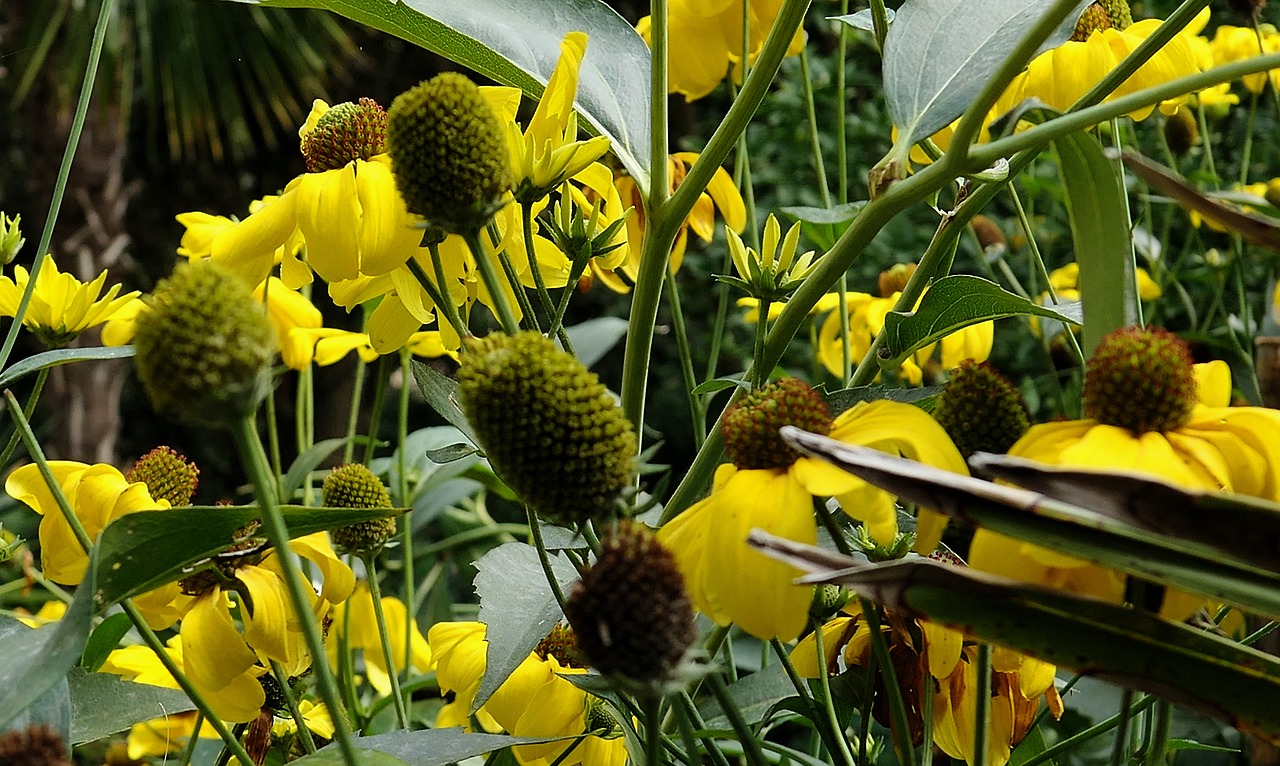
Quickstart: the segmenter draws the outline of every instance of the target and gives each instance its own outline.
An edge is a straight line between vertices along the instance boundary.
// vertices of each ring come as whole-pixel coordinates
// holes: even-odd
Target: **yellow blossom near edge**
[[[102,293],[107,277],[105,270],[89,283],[81,283],[73,274],[59,272],[52,257],[47,256],[42,263],[31,299],[23,319],[23,325],[29,329],[47,346],[54,348],[64,346],[85,330],[104,323],[127,311],[136,311],[141,304],[137,290],[120,295],[121,285],[114,285]],[[14,277],[0,277],[0,316],[14,317],[29,281],[29,273],[23,266],[14,266]]]

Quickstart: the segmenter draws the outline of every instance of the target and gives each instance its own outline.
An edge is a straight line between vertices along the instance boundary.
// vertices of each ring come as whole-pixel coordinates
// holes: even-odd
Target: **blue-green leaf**
[[[107,673],[92,673],[78,668],[72,670],[68,677],[72,712],[71,744],[89,742],[128,728],[137,723],[195,709],[194,703],[180,690],[127,681]]]
[[[26,358],[12,365],[0,374],[0,387],[8,386],[29,374],[42,369],[78,361],[110,360],[128,358],[134,355],[134,346],[122,346],[118,347],[104,347],[59,349],[43,352]]]
[[[917,350],[963,328],[986,321],[1021,314],[1034,315],[1071,323],[1070,318],[1006,291],[994,282],[974,276],[957,275],[942,278],[928,288],[915,312],[889,312],[885,318],[885,342],[880,357],[881,365],[892,370]]]
[[[362,752],[373,752],[394,759],[390,761],[379,760],[361,761],[362,765],[381,766],[385,763],[401,763],[410,766],[447,766],[514,745],[545,743],[559,738],[537,738],[466,732],[459,728],[445,728],[409,732],[401,731],[361,738],[355,742]],[[341,766],[344,762],[336,745],[330,745],[313,755],[304,757],[292,762],[306,766]]]
[[[269,7],[313,8],[327,10],[401,38],[468,67],[502,84],[518,87],[535,99],[541,94],[559,57],[561,40],[568,31],[585,31],[590,39],[580,73],[576,109],[594,129],[611,139],[612,149],[643,191],[648,187],[649,145],[650,53],[642,38],[625,20],[601,0],[239,0]]]
[[[1090,135],[1079,131],[1053,141],[1058,155],[1079,272],[1079,285],[1084,315],[1082,331],[1082,349],[1089,356],[1104,336],[1111,331],[1136,324],[1138,302],[1126,199],[1118,166],[1106,158],[1100,143]]]

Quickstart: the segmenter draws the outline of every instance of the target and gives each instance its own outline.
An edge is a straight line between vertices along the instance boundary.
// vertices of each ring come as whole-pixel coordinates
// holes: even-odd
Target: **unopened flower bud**
[[[0,211],[0,266],[4,266],[13,261],[25,242],[20,227],[21,215],[16,215],[10,218]]]

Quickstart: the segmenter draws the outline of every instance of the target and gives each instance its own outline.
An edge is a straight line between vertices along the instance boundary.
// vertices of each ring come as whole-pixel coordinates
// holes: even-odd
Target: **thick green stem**
[[[759,738],[746,721],[736,703],[728,693],[724,680],[716,672],[708,675],[708,686],[728,719],[742,746],[747,766],[766,766],[769,762],[762,750]]]
[[[871,633],[871,645],[889,702],[893,733],[901,763],[908,764],[914,762],[914,752],[910,727],[907,717],[905,703],[881,626],[879,608],[865,598],[860,600],[863,617],[866,621]]]
[[[363,556],[368,586],[384,660],[386,664],[398,724],[400,728],[407,731],[410,727],[408,713],[400,684],[396,660],[391,644],[382,603],[380,586],[376,566],[376,555],[370,553]]]
[[[794,34],[802,22],[810,0],[785,0],[754,67],[734,103],[678,189],[666,200],[665,166],[652,175],[648,197],[649,216],[632,303],[624,355],[621,395],[624,414],[638,428],[643,421],[648,368],[662,283],[666,273],[666,260],[680,227],[763,100]],[[659,145],[655,134],[653,166],[656,171],[666,161],[665,118],[658,127],[656,115],[665,111],[666,0],[655,0],[652,33],[655,67],[662,61],[662,93],[654,93],[655,133],[661,133],[664,141]]]
[[[407,606],[415,601],[413,521],[412,501],[409,496],[407,466],[409,398],[412,388],[406,383],[413,379],[410,363],[412,357],[407,350],[401,349],[401,376],[402,381],[397,422],[397,478],[396,487],[399,506],[410,508],[399,520],[400,528],[401,556],[403,583],[403,601]],[[405,647],[404,666],[407,671],[411,664],[414,612],[407,616],[404,633]]]
[[[647,766],[662,766],[665,762],[663,755],[660,708],[662,699],[656,695],[647,695],[641,700],[644,715],[645,757]]]
[[[992,648],[988,643],[978,643],[975,668],[977,683],[975,690],[975,705],[973,757],[972,766],[986,766],[988,760],[991,723],[992,657]]]
[[[288,545],[290,537],[275,494],[273,477],[269,473],[262,446],[251,417],[246,417],[231,427],[243,465],[249,475],[262,516],[263,530],[276,552],[290,599],[312,659],[312,668],[317,679],[320,697],[330,712],[334,726],[334,737],[348,766],[358,766],[359,758],[352,742],[352,733],[340,696],[340,691],[327,662],[323,639],[311,608],[310,586],[305,584],[296,562],[292,558]]]

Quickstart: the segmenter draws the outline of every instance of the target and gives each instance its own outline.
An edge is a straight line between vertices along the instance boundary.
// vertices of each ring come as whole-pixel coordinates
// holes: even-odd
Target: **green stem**
[[[390,640],[381,599],[381,593],[376,566],[376,554],[367,553],[361,557],[365,565],[366,577],[383,655],[386,666],[399,727],[406,731],[410,729],[408,713],[400,686],[399,673]],[[410,617],[406,622],[412,622]]]
[[[497,525],[477,527],[458,533],[440,541],[426,545],[419,550],[419,554],[424,556],[431,555],[492,537],[509,537],[502,542],[514,541],[513,534],[523,535],[528,532],[526,526],[517,524],[495,524]]]
[[[624,356],[621,395],[623,412],[637,428],[643,423],[647,377],[662,281],[665,277],[667,257],[681,225],[765,97],[790,42],[803,19],[810,0],[785,0],[756,62],[741,91],[679,188],[667,200],[666,163],[666,0],[653,0],[653,25],[651,29],[655,75],[652,107],[651,164],[653,168],[648,195],[649,217],[630,314]]]
[[[831,738],[837,749],[832,752],[833,758],[838,757],[842,766],[853,766],[854,760],[836,710],[826,666],[826,652],[823,635],[822,624],[817,624],[814,631],[817,655],[819,659],[818,685],[821,692],[822,708],[827,726],[832,734]]]
[[[536,290],[545,313],[550,320],[555,314],[555,308],[539,266],[534,245],[533,222],[533,212],[530,205],[520,204],[524,242],[525,246],[525,252],[535,285]],[[566,285],[565,289],[570,290],[572,286]],[[532,320],[537,328],[536,317]]]
[[[972,766],[984,766],[988,763],[991,720],[992,660],[992,648],[988,643],[978,643],[975,667],[977,682],[975,690],[975,723]]]
[[[275,403],[277,388],[274,384],[265,399],[265,421],[267,433],[269,463],[277,496],[282,495],[283,483],[283,474],[278,425],[278,420]]]
[[[677,696],[676,712],[685,719],[695,731],[700,732],[699,738],[715,766],[730,766],[723,752],[714,738],[706,734],[707,728],[689,693],[685,691],[680,691]]]
[[[415,601],[413,519],[412,503],[409,494],[407,470],[408,429],[409,403],[411,388],[406,382],[412,380],[411,356],[407,350],[401,349],[401,371],[402,381],[397,422],[397,477],[396,488],[400,506],[409,508],[400,520],[401,561],[403,581],[403,601],[407,606]],[[407,616],[404,635],[405,644],[404,667],[407,671],[411,664],[414,615],[411,611]]]
[[[846,128],[848,101],[845,95],[847,57],[848,25],[838,23],[838,36],[836,66],[836,114],[835,135],[837,158],[837,201],[841,204],[848,203],[848,167],[846,141]],[[841,15],[849,15],[849,0],[841,0]]]
[[[438,313],[462,339],[470,336],[469,329],[461,319],[457,309],[448,293],[441,261],[438,250],[438,243],[431,243],[429,247],[433,268],[436,272],[436,279],[439,284],[433,283],[417,259],[411,257],[407,262],[410,271],[436,308]]]
[[[660,711],[662,699],[659,695],[651,694],[645,696],[641,701],[643,710],[645,741],[645,757],[647,766],[663,766],[664,763],[661,732],[661,718]]]
[[[240,743],[223,721],[214,714],[209,704],[168,654],[167,650],[130,599],[124,599],[121,603],[122,610],[127,614],[144,641],[156,654],[161,663],[224,740],[227,748],[245,766],[251,766],[252,762]],[[78,543],[87,556],[92,549],[93,545],[80,519],[75,513],[48,464],[47,460],[20,406],[10,390],[4,392],[5,402],[31,458],[36,464],[63,517],[71,528]]]
[[[1121,709],[1118,715],[1118,724],[1115,735],[1111,758],[1111,766],[1122,766],[1128,762],[1130,731],[1133,716],[1137,713],[1133,704],[1135,693],[1132,689],[1123,689],[1121,700]]]
[[[52,196],[30,273],[30,278],[22,295],[0,351],[0,370],[6,366],[34,293],[36,282],[48,252],[68,180],[71,167],[81,136],[94,87],[94,83],[113,10],[113,0],[102,0],[95,26],[88,59],[69,134],[55,182]]]
[[[477,231],[464,236],[471,251],[485,286],[490,294],[494,313],[505,333],[512,335],[519,331],[520,326],[508,301],[501,282],[490,258],[482,246]],[[513,291],[520,292],[518,282],[511,285]]]
[[[811,148],[818,180],[819,191],[823,202],[824,207],[831,207],[832,201],[829,189],[818,128],[808,48],[806,47],[800,52],[803,89],[805,97],[807,122]],[[884,0],[879,0],[882,8]]]
[[[39,370],[33,389],[23,409],[24,417],[29,421],[33,413],[49,375],[50,368],[46,367]],[[21,432],[16,427],[14,432],[0,457],[0,466],[8,466],[21,437]]]
[[[725,714],[739,741],[743,748],[746,762],[749,766],[765,766],[768,762],[762,750],[759,737],[747,723],[733,698],[728,693],[724,680],[716,673],[710,673],[707,680],[713,694]]]
[[[884,0],[871,0],[870,5],[873,23],[873,29],[875,36],[878,50],[883,54],[889,26],[889,21]]]
[[[183,753],[179,762],[179,766],[188,766],[190,763],[199,740],[198,734],[202,727],[205,720],[204,715],[197,710],[192,733],[183,749]]]
[[[363,395],[364,382],[367,375],[367,364],[362,357],[358,356],[354,373],[352,394],[349,404],[346,434],[346,441],[343,454],[343,464],[348,464],[353,461],[359,421],[360,407]],[[362,311],[362,327],[367,328],[368,312]]]
[[[370,413],[369,430],[362,463],[367,466],[371,463],[377,445],[385,399],[386,391],[389,386],[390,370],[388,357],[384,355],[379,357],[375,382],[374,395]]]
[[[764,352],[768,326],[768,318],[771,301],[767,299],[760,299],[758,307],[759,312],[754,335],[752,364],[755,374],[751,380],[754,388],[763,387],[768,381],[771,368],[763,364]]]
[[[551,560],[543,539],[539,521],[532,508],[526,505],[526,511],[530,536],[538,554],[539,560],[550,588],[562,612],[565,612],[566,597],[552,567]]]
[[[696,444],[701,444],[706,437],[705,412],[701,402],[701,397],[693,391],[698,385],[693,368],[692,353],[682,309],[674,272],[670,272],[664,283],[670,308],[673,328],[692,424],[692,430]]]
[[[934,701],[936,682],[926,669],[924,677],[921,714],[922,718],[922,741],[921,766],[932,766],[935,748],[933,741]]]
[[[1249,109],[1247,115],[1244,142],[1241,152],[1240,168],[1238,181],[1242,187],[1248,182],[1253,140],[1253,135],[1260,94],[1254,92],[1251,96]]]
[[[1169,701],[1159,700],[1155,707],[1155,726],[1153,734],[1146,756],[1146,766],[1164,766],[1168,762],[1167,755],[1173,712],[1173,706]]]
[[[862,613],[871,633],[870,638],[873,652],[882,677],[889,702],[893,733],[901,762],[907,764],[914,762],[914,753],[911,733],[901,688],[898,682],[886,642],[882,631],[878,607],[865,598],[860,598]]]
[[[260,440],[250,416],[234,424],[232,430],[242,462],[249,475],[262,516],[263,531],[275,549],[290,599],[311,656],[320,696],[330,713],[335,727],[334,737],[348,766],[358,766],[360,761],[352,741],[352,734],[340,696],[340,691],[326,660],[324,642],[312,611],[308,589],[288,547],[290,536],[279,506]]]
[[[286,707],[298,730],[305,752],[309,754],[316,752],[316,747],[314,739],[305,721],[292,688],[288,682],[288,675],[277,661],[271,659],[270,663],[272,674],[279,686],[286,703]]]

